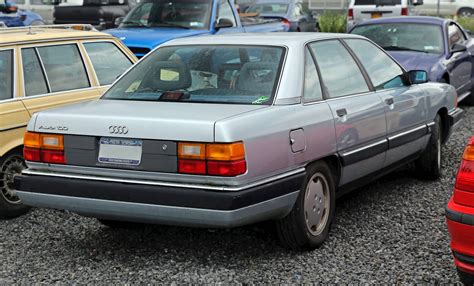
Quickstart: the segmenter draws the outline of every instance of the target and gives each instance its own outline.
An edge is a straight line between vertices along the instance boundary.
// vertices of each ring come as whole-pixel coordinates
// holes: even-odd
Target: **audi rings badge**
[[[109,133],[112,134],[120,134],[124,135],[128,133],[129,132],[128,127],[124,126],[109,126]]]

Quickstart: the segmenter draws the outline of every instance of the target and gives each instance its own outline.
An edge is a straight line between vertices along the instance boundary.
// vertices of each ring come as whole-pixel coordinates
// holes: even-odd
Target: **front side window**
[[[387,23],[383,24],[377,24],[358,26],[350,33],[364,36],[370,39],[387,51],[410,51],[437,54],[441,54],[444,53],[443,35],[441,26],[428,24],[400,23]]]
[[[376,90],[399,87],[404,86],[403,78],[404,74],[403,70],[388,56],[373,44],[365,40],[353,39],[344,40],[354,52],[366,70]]]
[[[185,29],[209,29],[210,15],[212,10],[211,1],[209,0],[154,0],[139,3],[133,10],[129,12],[121,24],[121,27],[157,27]]]
[[[305,49],[305,70],[304,81],[303,102],[310,102],[324,99],[323,98],[319,77],[316,66],[313,59],[311,54],[308,49]]]
[[[10,99],[13,98],[13,50],[5,50],[0,52],[0,80],[0,95],[0,100]]]
[[[77,45],[73,44],[67,44],[69,45],[50,46],[38,48],[39,55],[43,63],[50,86],[52,92],[58,92],[83,88],[86,88],[90,86],[85,68]]]
[[[34,48],[28,48],[26,49],[22,49],[22,57],[23,71],[24,81],[26,96],[40,95],[48,93],[48,88],[45,76],[41,66],[41,64]]]
[[[236,23],[233,11],[228,1],[226,0],[222,1],[221,0],[218,11],[217,23],[219,23],[219,20],[222,19],[226,19],[230,20],[233,24],[234,28],[236,25]]]
[[[322,79],[325,86],[330,97],[339,97],[347,95],[368,92],[369,90],[368,86],[361,72],[361,71],[352,57],[343,45],[338,40],[331,40],[329,41],[322,41],[310,44],[310,46],[314,53],[319,66]]]
[[[107,85],[112,83],[116,78],[122,74],[131,66],[132,66],[132,62],[125,56],[115,44],[108,42],[97,42],[93,43],[85,43],[84,46],[90,58],[97,76],[100,85]]]
[[[271,104],[277,85],[284,55],[284,48],[280,47],[246,46],[179,46],[160,48],[139,63],[108,90],[103,99],[146,101],[165,101],[207,103],[248,104]],[[239,58],[231,58],[236,55]]]

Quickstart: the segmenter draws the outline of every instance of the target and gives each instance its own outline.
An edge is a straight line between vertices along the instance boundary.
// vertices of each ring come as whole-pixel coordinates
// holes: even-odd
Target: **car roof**
[[[391,23],[415,23],[424,24],[443,25],[448,20],[437,17],[425,16],[402,16],[398,17],[390,17],[374,19],[365,21],[355,26],[361,26],[374,24]]]
[[[326,39],[353,38],[364,38],[361,36],[349,34],[325,33],[318,33],[303,32],[299,33],[237,33],[217,35],[190,37],[181,38],[167,42],[163,46],[186,45],[251,45],[274,46],[286,46],[303,45],[308,42]]]
[[[94,38],[113,38],[111,35],[99,32],[92,28],[84,25],[78,25],[72,26],[38,26],[14,28],[0,28],[0,46],[12,45],[20,43],[41,42],[48,41],[73,39]],[[81,30],[75,30],[77,29],[83,29]]]

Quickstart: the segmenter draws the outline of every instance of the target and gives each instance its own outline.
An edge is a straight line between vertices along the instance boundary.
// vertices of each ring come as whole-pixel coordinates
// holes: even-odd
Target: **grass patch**
[[[321,32],[340,33],[345,33],[346,31],[346,16],[344,15],[333,12],[326,12],[319,16],[318,19],[319,21],[319,25]]]
[[[469,30],[472,32],[474,32],[474,17],[461,17],[457,19],[457,21],[464,29]]]

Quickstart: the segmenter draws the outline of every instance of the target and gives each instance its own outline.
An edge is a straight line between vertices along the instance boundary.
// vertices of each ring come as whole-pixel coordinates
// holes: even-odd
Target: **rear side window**
[[[13,50],[6,50],[4,51],[0,51],[0,80],[0,95],[0,100],[10,99],[13,98]]]
[[[90,86],[85,68],[77,45],[72,44],[68,45],[63,45],[42,47],[38,48],[39,54],[43,63],[47,77],[49,81],[51,92],[57,92],[85,88]]]
[[[340,42],[336,40],[331,40],[329,41],[322,41],[310,44],[310,46],[314,53],[317,61],[324,84],[330,97],[339,97],[347,95],[368,92],[369,90],[368,86],[358,66],[350,54]]]
[[[99,81],[99,85],[107,85],[112,83],[116,78],[122,74],[131,66],[132,66],[132,62],[123,54],[115,44],[108,42],[99,42],[95,43],[85,43],[84,46],[90,58]]]
[[[34,48],[28,48],[22,50],[22,59],[23,69],[24,81],[26,96],[40,95],[48,93],[48,88],[46,80],[38,57]]]
[[[399,87],[404,86],[403,79],[404,72],[394,61],[378,48],[368,41],[355,39],[347,39],[346,42],[355,53],[367,72],[376,90]]]
[[[125,75],[105,94],[103,98],[110,99],[150,101],[167,101],[209,103],[250,104],[271,104],[277,85],[285,51],[283,47],[255,46],[188,46],[164,47],[157,50],[135,66],[132,70]]]

